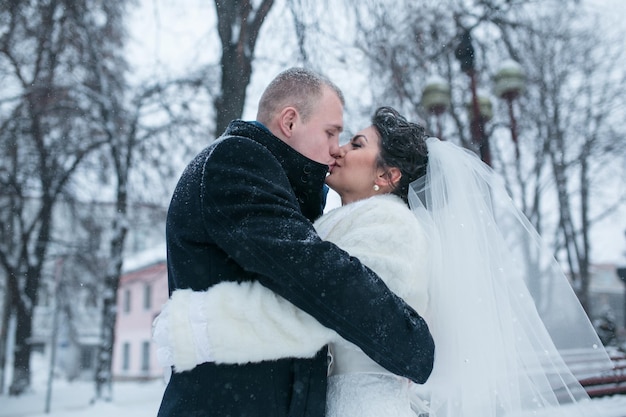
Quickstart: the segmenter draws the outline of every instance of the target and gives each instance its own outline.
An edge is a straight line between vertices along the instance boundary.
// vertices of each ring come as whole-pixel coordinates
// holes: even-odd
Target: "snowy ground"
[[[90,381],[80,381],[68,382],[66,378],[59,377],[54,379],[50,391],[50,399],[48,403],[48,382],[49,374],[48,367],[49,359],[35,352],[31,358],[32,384],[29,392],[18,397],[12,397],[5,395],[0,395],[0,417],[112,417],[155,417],[157,413],[166,384],[162,379],[148,382],[114,382],[111,402],[97,402],[91,406],[90,402],[94,397],[94,383]],[[9,374],[5,381],[5,388],[11,379]]]
[[[31,393],[18,397],[0,396],[0,417],[106,417],[152,417],[156,416],[165,385],[163,381],[155,381],[142,383],[136,382],[122,382],[114,384],[113,393],[113,401],[109,403],[97,403],[93,405],[89,404],[94,392],[94,383],[82,382],[69,383],[55,380],[52,391],[49,414],[45,414],[46,404],[46,387],[37,388]]]
[[[69,382],[62,378],[55,379],[52,385],[49,413],[45,413],[46,407],[48,373],[46,369],[46,358],[34,353],[31,364],[33,371],[32,388],[30,392],[19,397],[10,397],[6,395],[0,395],[0,417],[134,417],[156,417],[162,396],[166,385],[163,380],[159,380],[147,382],[116,382],[113,387],[113,400],[109,402],[101,402],[91,405],[90,401],[94,395],[94,382],[79,381]],[[603,411],[601,415],[596,417],[626,417],[626,395],[596,399],[592,401]],[[550,417],[549,413],[533,417]]]
[[[49,414],[44,413],[45,407],[46,392],[45,388],[17,398],[4,396],[0,396],[0,417],[111,417],[155,417],[165,385],[162,381],[142,383],[121,382],[114,385],[114,400],[110,403],[98,403],[92,406],[88,403],[93,394],[93,384],[84,382],[66,383],[56,381],[54,386],[50,410]],[[626,396],[616,396],[594,400],[603,411],[602,417],[626,417]]]

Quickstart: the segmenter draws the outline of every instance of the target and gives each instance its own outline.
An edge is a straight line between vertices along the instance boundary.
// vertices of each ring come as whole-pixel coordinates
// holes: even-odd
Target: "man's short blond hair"
[[[276,114],[286,107],[292,106],[297,110],[304,121],[306,121],[313,111],[315,106],[322,96],[324,86],[328,87],[336,93],[343,105],[345,105],[344,95],[341,91],[331,80],[324,76],[309,69],[297,67],[293,67],[282,72],[274,78],[265,90],[259,102],[257,117],[257,121],[267,125]]]

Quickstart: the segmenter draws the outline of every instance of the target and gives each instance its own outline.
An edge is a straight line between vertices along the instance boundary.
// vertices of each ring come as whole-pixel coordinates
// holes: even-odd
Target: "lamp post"
[[[480,117],[482,124],[484,130],[484,123],[490,121],[493,117],[493,106],[490,97],[486,94],[478,90],[475,94],[475,96],[471,102],[467,104],[467,108],[470,119],[473,120],[477,117],[476,114]],[[475,101],[478,105],[478,112],[477,114],[474,105]],[[485,141],[489,140],[483,130],[484,139]]]
[[[516,160],[519,160],[519,147],[518,142],[516,121],[513,106],[513,101],[520,95],[524,88],[525,84],[525,75],[520,65],[516,62],[511,60],[506,60],[500,67],[494,78],[495,86],[494,85],[495,94],[506,101],[508,106],[510,121],[510,126],[512,138],[515,148]]]
[[[626,267],[621,267],[616,269],[616,271],[619,278],[621,279],[625,286],[624,301],[624,325],[626,328]]]
[[[432,76],[426,81],[421,100],[421,105],[431,114],[436,115],[437,133],[438,138],[443,140],[442,135],[442,129],[440,117],[448,108],[450,105],[450,87],[442,77],[436,76]]]
[[[625,289],[624,296],[624,325],[626,329],[626,267],[620,267],[618,268],[617,268],[616,272],[619,278],[621,279],[625,286],[624,291]],[[625,230],[625,234],[626,236],[626,232]]]
[[[470,84],[472,100],[471,103],[471,127],[472,141],[479,146],[480,154],[481,158],[487,165],[491,165],[491,153],[488,138],[485,132],[485,123],[490,115],[481,113],[481,109],[479,99],[477,92],[477,80],[474,59],[474,50],[470,31],[466,30],[459,36],[459,43],[455,51],[455,57],[460,61],[461,70],[467,74],[470,78]],[[487,110],[488,106],[483,102],[483,109]]]

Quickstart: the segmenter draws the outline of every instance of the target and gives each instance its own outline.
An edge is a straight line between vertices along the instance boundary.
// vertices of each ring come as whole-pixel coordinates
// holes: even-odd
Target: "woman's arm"
[[[160,358],[166,357],[164,366],[172,366],[179,372],[191,369],[198,364],[209,361],[224,363],[238,364],[290,357],[312,357],[324,346],[337,336],[335,332],[321,325],[311,316],[257,282],[223,282],[212,287],[208,291],[176,290],[166,304],[163,311],[155,320],[153,330]]]

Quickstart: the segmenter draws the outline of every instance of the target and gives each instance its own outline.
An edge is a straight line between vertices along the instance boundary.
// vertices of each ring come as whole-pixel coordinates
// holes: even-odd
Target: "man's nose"
[[[331,147],[330,153],[333,158],[336,159],[341,158],[345,155],[345,151],[343,147],[337,144],[333,146],[335,147]]]
[[[329,149],[329,153],[334,159],[338,158],[341,152],[341,148],[338,143],[338,141],[333,141],[330,146]]]

